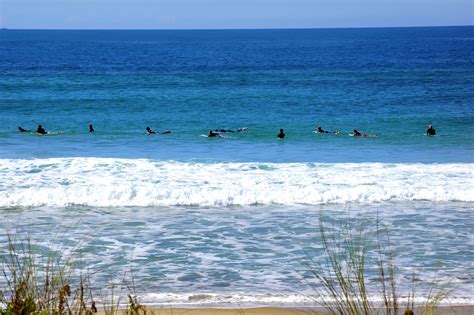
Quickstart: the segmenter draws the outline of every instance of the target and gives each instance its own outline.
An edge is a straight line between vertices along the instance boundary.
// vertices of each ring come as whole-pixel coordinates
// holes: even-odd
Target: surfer
[[[211,130],[209,130],[208,137],[217,137],[222,138],[222,136],[217,132],[215,132]]]
[[[327,131],[321,128],[321,126],[318,126],[315,132],[315,133],[324,134],[340,134],[340,131],[339,130],[333,131]]]
[[[321,126],[318,126],[317,128],[317,132],[320,133],[329,133],[329,132],[322,129]]]
[[[436,135],[436,132],[432,125],[430,124],[428,127],[427,132],[426,130],[426,135],[432,136]]]
[[[223,129],[215,129],[214,132],[221,133],[227,133],[227,132],[231,133],[235,132],[233,130]]]
[[[54,132],[48,132],[41,126],[43,125],[38,125],[38,127],[36,131],[36,134],[47,135],[45,134],[52,135],[56,135],[63,134],[63,132],[62,131]]]
[[[156,134],[156,132],[149,127],[147,125],[146,130],[147,134]]]
[[[284,129],[280,129],[280,131],[277,135],[278,140],[279,139],[281,139],[285,138],[285,136]]]
[[[95,131],[92,124],[89,124],[89,133],[94,133]]]
[[[362,134],[355,129],[354,130],[352,134],[350,134],[350,136],[357,137],[367,137],[376,138],[379,136],[376,134]]]
[[[29,132],[32,130],[27,130],[19,126],[18,129],[19,132]]]
[[[38,125],[38,127],[36,131],[37,134],[43,134],[41,135],[47,134],[47,133],[43,127],[41,126],[43,125]]]
[[[168,130],[169,131],[165,131],[159,132],[158,130],[158,132],[153,130],[149,127],[146,127],[146,130],[147,134],[168,134],[172,132]]]

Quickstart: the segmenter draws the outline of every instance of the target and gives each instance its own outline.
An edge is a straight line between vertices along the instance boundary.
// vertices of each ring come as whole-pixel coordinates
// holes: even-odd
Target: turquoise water
[[[419,276],[419,289],[426,288],[441,264],[438,276],[443,281],[451,281],[455,303],[473,303],[474,207],[474,104],[474,27],[428,28],[196,31],[0,31],[0,191],[1,239],[9,232],[31,235],[33,242],[53,249],[58,242],[66,252],[78,251],[96,286],[103,287],[133,271],[136,283],[142,283],[141,296],[145,302],[178,305],[244,305],[309,305],[313,293],[304,279],[304,250],[314,250],[315,260],[323,258],[319,233],[319,215],[334,220],[350,220],[356,216],[374,223],[378,217],[391,231],[401,284],[408,282],[414,272]],[[206,138],[209,129],[235,129],[246,127],[246,132],[225,133],[226,138]],[[59,135],[37,135],[32,132],[18,133],[17,127],[34,130],[38,124]],[[355,138],[348,135],[354,129],[379,136],[375,138]],[[342,131],[339,135],[313,133],[316,127]],[[170,134],[146,135],[145,126],[159,131],[172,130]],[[428,124],[433,124],[438,136],[424,136]],[[285,128],[285,140],[275,139],[280,128]],[[88,124],[94,124],[95,133],[88,134]],[[400,293],[405,295],[411,288],[402,287]],[[188,297],[206,293],[198,299]]]

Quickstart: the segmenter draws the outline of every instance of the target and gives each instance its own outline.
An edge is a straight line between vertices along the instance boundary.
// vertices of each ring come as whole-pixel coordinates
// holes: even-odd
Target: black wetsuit
[[[427,129],[426,134],[432,136],[436,135],[436,132],[434,128],[432,127],[431,127]]]
[[[217,133],[210,131],[208,135],[208,137],[219,137],[220,135],[221,134]]]
[[[36,133],[41,134],[47,134],[47,133],[44,128],[43,128],[40,126],[39,126],[36,131]]]
[[[285,133],[284,132],[280,132],[277,136],[277,138],[282,139],[285,137]]]

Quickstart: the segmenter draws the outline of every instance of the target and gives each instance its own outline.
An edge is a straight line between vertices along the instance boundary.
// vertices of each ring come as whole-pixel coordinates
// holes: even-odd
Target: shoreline
[[[319,307],[317,308],[278,307],[267,307],[231,308],[217,308],[207,307],[201,308],[197,307],[193,308],[188,307],[184,308],[161,307],[146,307],[146,312],[149,313],[159,315],[309,315],[307,314],[318,315],[329,314]],[[433,314],[448,315],[452,314],[459,315],[470,315],[474,314],[474,304],[472,305],[441,306],[436,308]],[[414,313],[424,313],[419,307],[415,307]],[[97,314],[102,315],[106,314],[105,310],[100,310]],[[125,308],[118,311],[120,313],[121,311],[126,312]]]

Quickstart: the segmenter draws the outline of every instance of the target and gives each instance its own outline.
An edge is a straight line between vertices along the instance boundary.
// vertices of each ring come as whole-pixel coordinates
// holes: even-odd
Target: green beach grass
[[[449,294],[449,284],[438,284],[436,277],[431,282],[427,292],[417,294],[425,299],[424,305],[415,305],[415,274],[410,283],[398,283],[397,278],[397,267],[394,262],[394,252],[392,248],[388,229],[381,225],[378,218],[373,222],[352,218],[330,224],[320,215],[319,226],[320,236],[323,244],[324,256],[323,260],[317,260],[306,250],[307,259],[305,263],[307,272],[313,277],[304,277],[308,284],[315,291],[316,302],[322,305],[329,314],[349,314],[353,315],[366,314],[382,314],[391,315],[404,314],[409,315],[415,312],[428,315],[434,314],[439,305]],[[368,270],[368,259],[376,262],[377,270]],[[400,288],[408,288],[411,293],[403,297],[399,294]],[[375,301],[372,296],[381,296],[380,300]],[[372,279],[370,289],[367,282],[369,278]],[[374,277],[376,288],[374,289]]]

